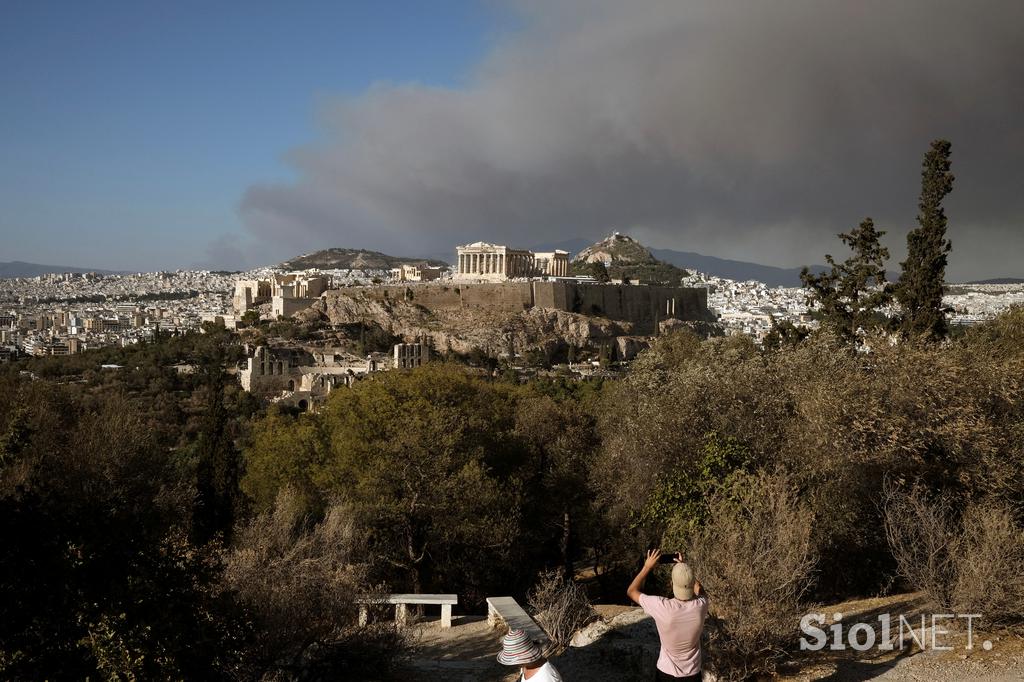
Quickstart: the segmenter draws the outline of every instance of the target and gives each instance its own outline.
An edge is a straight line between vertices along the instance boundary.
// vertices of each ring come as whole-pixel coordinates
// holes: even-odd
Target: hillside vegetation
[[[763,351],[744,338],[701,340],[684,332],[663,337],[634,363],[625,379],[614,383],[513,382],[471,376],[459,365],[438,364],[410,372],[392,372],[336,392],[318,415],[260,408],[219,373],[238,350],[226,333],[177,338],[103,357],[127,368],[102,372],[77,355],[65,374],[58,358],[21,365],[38,373],[34,382],[12,368],[0,376],[0,510],[6,542],[0,556],[0,670],[9,678],[114,676],[282,679],[298,669],[362,671],[365,679],[381,679],[403,646],[400,634],[384,625],[357,627],[354,605],[335,599],[367,590],[458,592],[464,609],[479,609],[487,594],[524,595],[546,569],[598,566],[594,598],[616,602],[644,547],[685,548],[716,601],[711,659],[718,670],[767,669],[793,645],[797,630],[783,624],[809,602],[905,588],[931,589],[937,601],[1012,625],[1020,621],[1024,487],[1024,311],[1017,309],[946,344],[876,343],[866,356],[826,334]],[[888,507],[939,517],[955,536],[964,523],[974,530],[963,541],[939,543],[955,570],[925,577],[907,569],[920,526],[893,527]],[[180,376],[169,365],[185,359],[202,371]],[[749,651],[745,637],[769,646],[771,657]],[[758,557],[773,555],[772,571]]]
[[[378,252],[360,249],[336,248],[330,248],[290,259],[281,263],[278,267],[288,270],[325,269],[387,270],[404,264],[440,266],[447,266],[446,262],[430,259],[422,259],[393,256]]]
[[[606,281],[610,279],[625,280],[636,283],[653,283],[678,286],[681,279],[687,276],[688,272],[671,264],[656,259],[649,250],[636,240],[626,235],[616,232],[607,238],[584,249],[573,258],[570,267],[571,274],[592,276],[599,281]]]

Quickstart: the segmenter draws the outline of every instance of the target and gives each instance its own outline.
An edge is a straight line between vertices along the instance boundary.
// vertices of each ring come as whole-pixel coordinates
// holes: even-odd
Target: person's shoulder
[[[693,604],[693,608],[700,609],[704,611],[707,611],[709,604],[708,598],[703,595],[696,597],[688,602],[689,603]]]
[[[656,605],[661,605],[668,601],[666,598],[658,595],[647,594],[641,592],[639,596],[639,602],[641,606],[646,606],[647,604]]]

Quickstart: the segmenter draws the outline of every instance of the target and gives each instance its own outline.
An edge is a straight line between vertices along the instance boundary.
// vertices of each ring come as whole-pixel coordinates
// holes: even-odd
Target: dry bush
[[[964,512],[961,539],[957,546],[957,576],[955,603],[959,612],[982,613],[987,621],[999,623],[1024,622],[1024,530],[1016,521],[1010,507],[997,503],[979,503],[970,505]]]
[[[695,549],[687,556],[710,599],[711,611],[705,630],[708,640],[706,666],[722,680],[743,680],[772,673],[776,665],[796,643],[799,632],[797,625],[802,614],[801,599],[809,587],[815,562],[811,542],[812,515],[782,478],[763,475],[739,482],[731,489],[712,498],[710,520],[688,544]]]
[[[404,639],[392,624],[368,627],[357,627],[358,607],[354,597],[367,591],[362,572],[352,557],[361,540],[345,507],[331,505],[322,521],[311,526],[302,515],[302,499],[290,488],[283,488],[272,511],[258,516],[240,531],[237,547],[226,557],[225,582],[251,614],[257,635],[248,675],[270,679],[287,679],[385,672],[404,650]]]
[[[917,589],[922,590],[942,609],[951,609],[957,572],[956,551],[959,528],[953,517],[953,503],[947,495],[930,499],[922,488],[916,485],[904,492],[897,489],[895,485],[887,482],[883,495],[884,521],[887,540],[897,564],[900,576]]]
[[[528,604],[535,618],[551,639],[550,645],[545,654],[553,656],[559,654],[567,648],[574,634],[595,619],[597,616],[584,590],[572,580],[568,580],[558,571],[549,571],[541,574],[536,584],[527,596]]]
[[[959,517],[949,497],[941,495],[929,498],[918,485],[905,492],[887,484],[884,500],[887,537],[902,576],[913,587],[924,591],[939,608],[962,613],[979,613],[986,622],[1007,624],[1024,621],[1024,532],[1009,505],[997,502],[969,502]]]

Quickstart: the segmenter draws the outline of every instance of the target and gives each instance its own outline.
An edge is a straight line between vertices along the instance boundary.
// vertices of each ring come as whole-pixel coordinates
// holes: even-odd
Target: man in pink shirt
[[[674,561],[672,576],[673,599],[644,594],[642,589],[649,573],[658,565],[661,554],[660,550],[650,550],[647,555],[643,567],[627,589],[627,595],[652,617],[656,624],[661,646],[657,666],[656,679],[693,682],[699,682],[702,678],[701,672],[702,666],[701,635],[708,608],[708,601],[690,566],[684,563],[682,554],[677,554]]]

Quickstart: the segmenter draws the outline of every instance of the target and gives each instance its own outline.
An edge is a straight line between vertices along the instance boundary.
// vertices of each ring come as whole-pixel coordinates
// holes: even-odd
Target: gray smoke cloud
[[[915,217],[921,158],[934,137],[952,140],[956,186],[946,203],[954,249],[948,274],[955,279],[1022,274],[1024,199],[1024,6],[1023,2],[845,1],[706,2],[565,0],[521,3],[523,26],[505,36],[459,90],[408,84],[374,86],[358,96],[331,100],[321,113],[321,134],[316,142],[292,151],[288,158],[300,177],[292,184],[252,186],[239,209],[254,237],[303,248],[354,246],[408,253],[437,253],[459,242],[483,239],[524,246],[578,237],[599,237],[617,228],[655,246],[786,266],[821,262],[826,251],[840,255],[836,236],[870,214],[889,234],[894,270]]]

